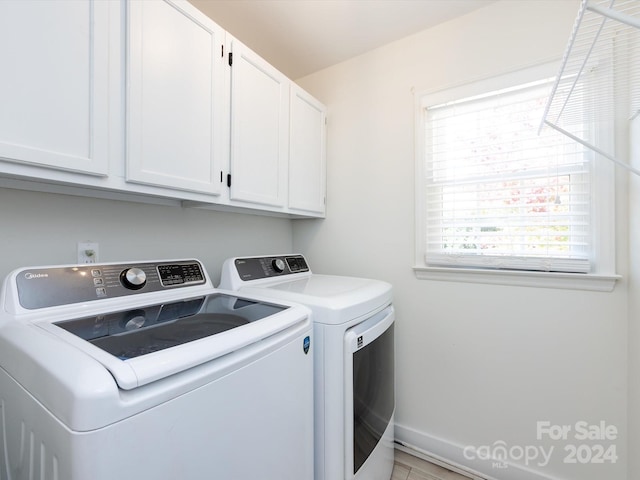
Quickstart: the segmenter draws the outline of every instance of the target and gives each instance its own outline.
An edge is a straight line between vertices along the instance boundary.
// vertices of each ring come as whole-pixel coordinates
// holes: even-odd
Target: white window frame
[[[540,65],[433,92],[416,92],[415,97],[415,190],[416,194],[415,219],[415,259],[414,272],[418,279],[446,281],[484,283],[491,284],[573,289],[597,291],[612,291],[617,280],[621,278],[615,271],[615,165],[597,155],[592,167],[591,183],[592,207],[591,214],[593,230],[593,261],[591,273],[566,273],[447,267],[435,267],[426,265],[426,188],[425,135],[426,107],[483,94],[552,77],[558,72],[558,63]],[[613,124],[607,131],[597,132],[599,142],[614,142]]]

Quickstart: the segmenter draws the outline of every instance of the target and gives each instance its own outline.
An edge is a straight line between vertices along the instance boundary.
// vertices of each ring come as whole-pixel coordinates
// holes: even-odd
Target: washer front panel
[[[16,283],[20,305],[26,309],[36,309],[62,305],[67,305],[95,300],[133,295],[141,293],[156,292],[170,288],[183,287],[204,284],[206,281],[203,268],[199,262],[189,260],[184,262],[168,263],[106,264],[90,264],[85,266],[51,267],[25,269],[17,274]],[[126,274],[130,270],[140,271],[140,277],[145,280],[134,288],[127,285]]]

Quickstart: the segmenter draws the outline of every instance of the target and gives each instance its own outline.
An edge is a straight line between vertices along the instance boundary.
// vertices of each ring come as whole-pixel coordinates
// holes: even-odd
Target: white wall
[[[202,261],[216,284],[219,280],[219,273],[224,259],[231,256],[292,251],[291,221],[286,219],[161,206],[23,191],[0,188],[0,274],[2,278],[13,269],[25,266],[76,263],[76,241],[89,240],[100,242],[100,262],[181,258],[197,258]]]
[[[414,275],[414,90],[437,90],[561,57],[577,12],[577,0],[505,0],[299,80],[301,85],[328,105],[328,195],[327,220],[294,222],[294,249],[306,253],[316,272],[382,278],[394,284],[397,313],[397,437],[426,451],[484,471],[486,475],[504,479],[547,478],[570,480],[621,480],[626,478],[627,372],[627,281],[620,281],[613,293],[603,293],[417,280]],[[537,440],[535,423],[546,420],[565,426],[581,421],[614,425],[620,433],[614,443],[620,458],[615,464],[565,465],[565,445],[584,442]],[[463,457],[464,446],[494,445],[502,440],[508,446],[556,448],[547,467],[515,461],[508,469],[493,468],[491,463],[473,464]],[[627,274],[626,200],[624,184],[619,193],[620,215],[618,254],[619,273]]]

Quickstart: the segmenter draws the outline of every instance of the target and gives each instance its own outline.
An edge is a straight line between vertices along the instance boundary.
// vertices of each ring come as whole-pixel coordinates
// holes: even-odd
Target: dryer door
[[[390,476],[393,463],[393,417],[395,406],[394,346],[394,306],[390,306],[378,314],[346,331],[344,340],[345,352],[345,444],[347,449],[345,478],[352,479],[364,469],[362,465],[367,465],[366,470],[370,470],[369,466],[375,464],[374,471],[385,470],[388,466]]]

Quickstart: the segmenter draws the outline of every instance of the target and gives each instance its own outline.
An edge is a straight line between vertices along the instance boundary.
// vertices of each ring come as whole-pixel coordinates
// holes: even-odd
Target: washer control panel
[[[248,281],[267,278],[304,273],[309,272],[309,268],[305,258],[301,255],[286,255],[284,256],[252,257],[235,259],[234,264],[239,276],[242,281]]]
[[[195,259],[175,262],[159,263],[117,264],[93,264],[58,267],[46,267],[21,270],[16,274],[16,283],[20,304],[27,309],[34,309],[85,302],[94,300],[119,297],[144,293],[161,291],[171,288],[184,287],[205,284],[206,278],[202,265]]]

